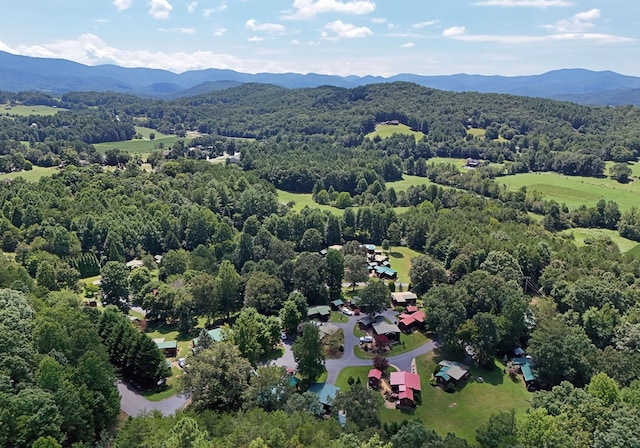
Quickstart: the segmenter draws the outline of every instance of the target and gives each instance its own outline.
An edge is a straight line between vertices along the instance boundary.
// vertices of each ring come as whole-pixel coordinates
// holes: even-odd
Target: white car
[[[348,308],[344,307],[342,309],[341,307],[341,312],[346,315],[348,316],[352,316],[354,314],[352,310]]]
[[[373,337],[368,335],[366,336],[364,336],[360,337],[360,342],[363,343],[369,343],[373,342]]]

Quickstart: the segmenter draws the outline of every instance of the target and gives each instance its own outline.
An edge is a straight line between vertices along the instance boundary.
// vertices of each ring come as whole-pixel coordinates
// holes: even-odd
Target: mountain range
[[[291,88],[306,88],[324,85],[351,88],[367,84],[400,81],[412,82],[427,87],[456,92],[471,91],[486,93],[500,93],[565,100],[583,104],[615,106],[629,104],[640,105],[640,77],[622,75],[611,71],[592,71],[584,69],[561,69],[537,75],[511,77],[461,74],[434,76],[410,74],[400,74],[390,77],[368,76],[339,76],[310,73],[267,73],[247,74],[231,70],[211,69],[190,71],[178,74],[166,70],[145,68],[126,68],[113,65],[90,66],[62,59],[28,57],[0,51],[0,90],[13,92],[26,91],[38,91],[59,94],[70,91],[111,91],[151,97],[168,98],[191,96],[235,86],[244,83],[265,83]]]

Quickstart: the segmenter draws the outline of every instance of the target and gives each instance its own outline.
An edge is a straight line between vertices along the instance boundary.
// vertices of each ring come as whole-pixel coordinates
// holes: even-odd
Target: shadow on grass
[[[264,354],[259,358],[258,362],[264,363],[268,363],[272,361],[274,361],[278,359],[284,355],[284,348],[282,347],[277,347],[272,349]]]
[[[400,259],[404,258],[404,254],[403,254],[399,252],[389,252],[389,256],[392,258],[395,258]]]

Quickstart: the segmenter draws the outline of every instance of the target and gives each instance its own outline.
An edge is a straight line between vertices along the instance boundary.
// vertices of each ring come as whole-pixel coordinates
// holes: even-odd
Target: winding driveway
[[[180,395],[175,395],[159,401],[150,401],[142,395],[132,386],[127,383],[122,382],[118,382],[117,386],[121,397],[120,409],[129,416],[137,416],[144,413],[156,410],[161,412],[164,415],[170,415],[183,408],[188,403],[188,397]]]
[[[345,340],[344,343],[345,350],[341,358],[337,359],[330,359],[325,361],[325,367],[327,371],[327,382],[335,384],[337,378],[340,371],[346,367],[355,366],[372,366],[372,359],[362,359],[357,357],[354,351],[354,347],[359,345],[359,338],[353,334],[353,329],[360,317],[356,316],[350,316],[347,323],[333,323],[343,330]],[[411,371],[411,363],[414,358],[432,351],[436,346],[435,341],[429,341],[421,346],[407,352],[398,355],[386,357],[390,363],[402,370]],[[292,340],[288,340],[285,344],[285,353],[282,357],[275,361],[275,364],[295,369],[296,365],[291,348]],[[392,321],[396,321],[396,314],[393,310],[388,310],[383,313],[383,316]]]

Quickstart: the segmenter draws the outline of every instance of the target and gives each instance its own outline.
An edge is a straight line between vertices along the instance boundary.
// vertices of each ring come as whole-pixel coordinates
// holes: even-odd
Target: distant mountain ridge
[[[565,100],[585,104],[614,106],[628,104],[640,105],[640,77],[622,75],[611,71],[592,71],[584,69],[561,69],[537,75],[511,77],[461,74],[434,76],[427,76],[404,73],[390,77],[370,76],[340,76],[316,74],[280,73],[268,73],[248,74],[231,70],[211,69],[190,71],[179,74],[160,69],[138,68],[126,68],[113,65],[90,66],[62,59],[38,58],[23,56],[0,51],[0,90],[13,92],[24,91],[41,91],[58,94],[70,91],[111,91],[146,96],[171,98],[196,95],[235,86],[242,83],[266,83],[291,88],[309,88],[324,85],[351,88],[367,84],[400,81],[413,82],[422,86],[455,92],[474,91],[485,93],[500,93]]]

